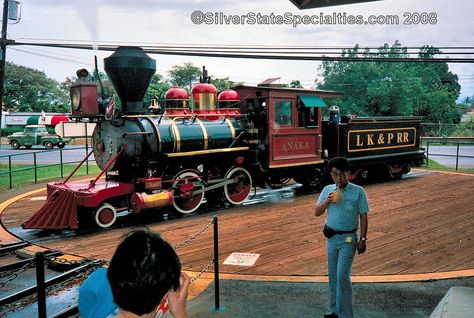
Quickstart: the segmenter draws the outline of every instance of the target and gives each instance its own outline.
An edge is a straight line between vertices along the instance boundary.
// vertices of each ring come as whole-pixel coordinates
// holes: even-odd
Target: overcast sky
[[[387,0],[342,6],[330,7],[299,11],[289,0],[247,0],[233,1],[187,0],[165,1],[143,0],[20,0],[22,4],[22,17],[20,23],[8,25],[8,38],[18,41],[30,41],[47,40],[58,42],[77,40],[113,44],[117,43],[180,44],[276,45],[295,46],[307,45],[320,46],[347,46],[376,47],[399,40],[403,46],[420,47],[424,45],[443,46],[474,46],[474,1],[452,0]],[[319,62],[231,59],[157,55],[151,55],[157,62],[157,72],[166,76],[172,66],[190,62],[199,67],[206,65],[210,75],[217,77],[228,77],[234,81],[240,81],[253,85],[269,77],[281,77],[281,83],[288,83],[293,80],[300,80],[305,87],[313,87]],[[224,25],[211,22],[198,24],[192,22],[191,15],[196,10],[227,15],[293,15],[330,15],[334,12],[349,15],[362,15],[365,19],[370,15],[398,15],[400,20],[400,25],[319,25],[313,24],[296,26],[285,24],[264,25],[256,23],[234,24]],[[99,68],[103,68],[102,59],[112,53],[87,50],[74,50],[24,46],[10,46],[7,50],[7,60],[43,71],[50,77],[60,81],[75,74],[76,69],[85,67],[92,70],[94,53],[99,55]],[[462,87],[461,97],[473,96],[474,90],[474,64],[450,64],[450,69],[459,76]],[[432,18],[414,25],[402,24],[408,18],[416,19],[417,15]]]

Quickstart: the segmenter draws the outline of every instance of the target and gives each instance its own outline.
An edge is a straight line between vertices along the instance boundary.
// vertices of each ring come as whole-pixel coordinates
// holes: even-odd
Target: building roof
[[[276,81],[280,80],[281,78],[282,77],[277,77],[275,78],[270,78],[266,79],[263,81],[259,83],[258,82],[258,86],[268,86],[275,82]]]
[[[381,1],[379,0],[290,0],[293,4],[301,10],[306,9],[316,8],[330,6],[344,5],[356,3],[362,3],[374,1]]]
[[[335,97],[338,96],[342,96],[343,94],[344,93],[338,91],[324,90],[309,89],[303,88],[280,87],[266,86],[262,86],[242,85],[237,85],[232,89],[247,88],[262,90],[283,91],[288,91],[295,92],[301,94],[309,93],[322,94],[327,94]]]

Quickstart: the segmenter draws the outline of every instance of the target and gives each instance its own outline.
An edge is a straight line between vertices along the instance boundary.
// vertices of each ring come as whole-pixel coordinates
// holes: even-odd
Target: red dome
[[[218,96],[218,100],[219,102],[232,101],[240,101],[240,97],[239,93],[231,89],[225,89],[225,90],[221,92]]]
[[[189,96],[187,92],[182,88],[178,86],[175,86],[167,91],[165,95],[165,99],[168,100],[188,100],[189,98]]]
[[[193,86],[191,92],[192,94],[207,93],[216,93],[217,91],[216,87],[212,84],[208,83],[198,83]]]

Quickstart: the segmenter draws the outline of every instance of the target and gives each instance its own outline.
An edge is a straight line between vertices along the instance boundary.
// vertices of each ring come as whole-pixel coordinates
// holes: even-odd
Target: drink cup
[[[337,203],[342,200],[342,193],[339,191],[333,191],[335,192],[331,192],[333,193],[333,197],[332,202]]]

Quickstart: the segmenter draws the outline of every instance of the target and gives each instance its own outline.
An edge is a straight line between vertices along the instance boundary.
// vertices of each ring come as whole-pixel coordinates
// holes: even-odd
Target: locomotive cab
[[[259,161],[264,175],[263,180],[274,187],[279,187],[282,183],[290,178],[296,179],[309,187],[314,187],[321,179],[321,172],[319,167],[325,162],[322,156],[322,143],[321,126],[322,108],[326,106],[322,98],[334,97],[342,95],[338,92],[310,90],[268,86],[239,86],[234,88],[247,101],[242,104],[241,109],[258,129],[258,135],[260,139],[259,150]]]

